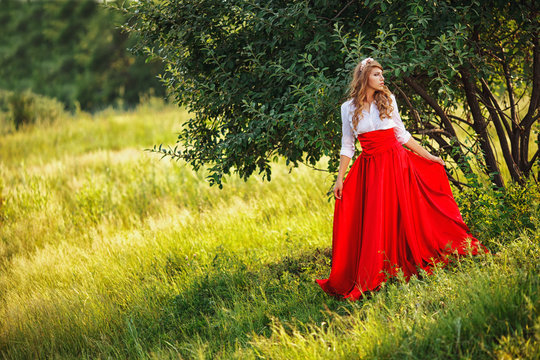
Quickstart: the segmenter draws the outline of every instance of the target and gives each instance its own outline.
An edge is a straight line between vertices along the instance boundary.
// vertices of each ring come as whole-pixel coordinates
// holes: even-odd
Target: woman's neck
[[[374,99],[374,92],[376,92],[372,89],[367,89],[366,94],[366,101],[370,103],[372,103]]]

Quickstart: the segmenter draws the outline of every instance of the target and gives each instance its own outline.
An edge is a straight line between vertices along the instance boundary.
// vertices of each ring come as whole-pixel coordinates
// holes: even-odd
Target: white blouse
[[[358,123],[356,129],[353,129],[352,119],[355,107],[351,99],[345,102],[341,106],[342,130],[342,145],[340,155],[345,155],[352,158],[355,152],[355,140],[359,134],[371,131],[393,128],[396,138],[400,144],[404,144],[411,138],[411,134],[406,130],[400,116],[396,100],[394,94],[391,95],[393,110],[390,118],[386,118],[380,119],[378,110],[375,99],[370,106],[370,113],[362,109],[363,117]]]

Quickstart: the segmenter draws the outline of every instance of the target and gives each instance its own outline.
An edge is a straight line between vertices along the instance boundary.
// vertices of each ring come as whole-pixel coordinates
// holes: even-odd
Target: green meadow
[[[93,115],[82,113],[47,124],[26,127],[0,136],[0,356],[7,359],[45,358],[50,359],[437,359],[540,359],[540,275],[539,194],[537,185],[532,182],[523,189],[511,186],[501,195],[482,188],[454,194],[473,233],[492,250],[491,254],[460,258],[429,276],[421,274],[407,282],[400,278],[391,279],[381,290],[357,302],[339,301],[323,293],[314,280],[327,277],[330,271],[333,204],[327,194],[333,184],[331,174],[305,166],[292,169],[280,160],[273,163],[272,182],[262,181],[259,175],[246,181],[229,175],[222,190],[208,185],[204,168],[196,172],[181,161],[174,161],[144,150],[158,144],[173,145],[180,125],[190,114],[180,109],[153,101],[126,113],[109,109]]]

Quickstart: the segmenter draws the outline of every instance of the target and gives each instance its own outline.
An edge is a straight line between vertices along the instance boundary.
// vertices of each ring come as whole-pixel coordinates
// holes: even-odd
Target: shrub
[[[32,93],[31,91],[17,92],[13,92],[4,90],[0,90],[0,122],[3,124],[0,128],[1,132],[4,133],[14,129],[18,130],[23,126],[33,124],[49,124],[53,122],[57,119],[66,115],[63,104],[56,99]]]
[[[492,251],[497,251],[502,245],[507,244],[519,236],[522,231],[528,229],[534,232],[538,231],[539,226],[540,192],[534,179],[530,179],[522,186],[514,182],[508,182],[507,188],[496,190],[489,185],[473,182],[471,187],[467,187],[462,191],[454,195],[462,213],[463,219],[469,226],[473,234],[478,235]]]

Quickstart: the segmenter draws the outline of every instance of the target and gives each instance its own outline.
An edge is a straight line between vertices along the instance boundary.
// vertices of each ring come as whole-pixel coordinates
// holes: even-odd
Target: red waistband
[[[372,155],[386,150],[394,146],[399,143],[395,137],[394,128],[388,129],[371,131],[364,133],[358,135],[358,140],[360,141],[362,149],[362,155]]]

